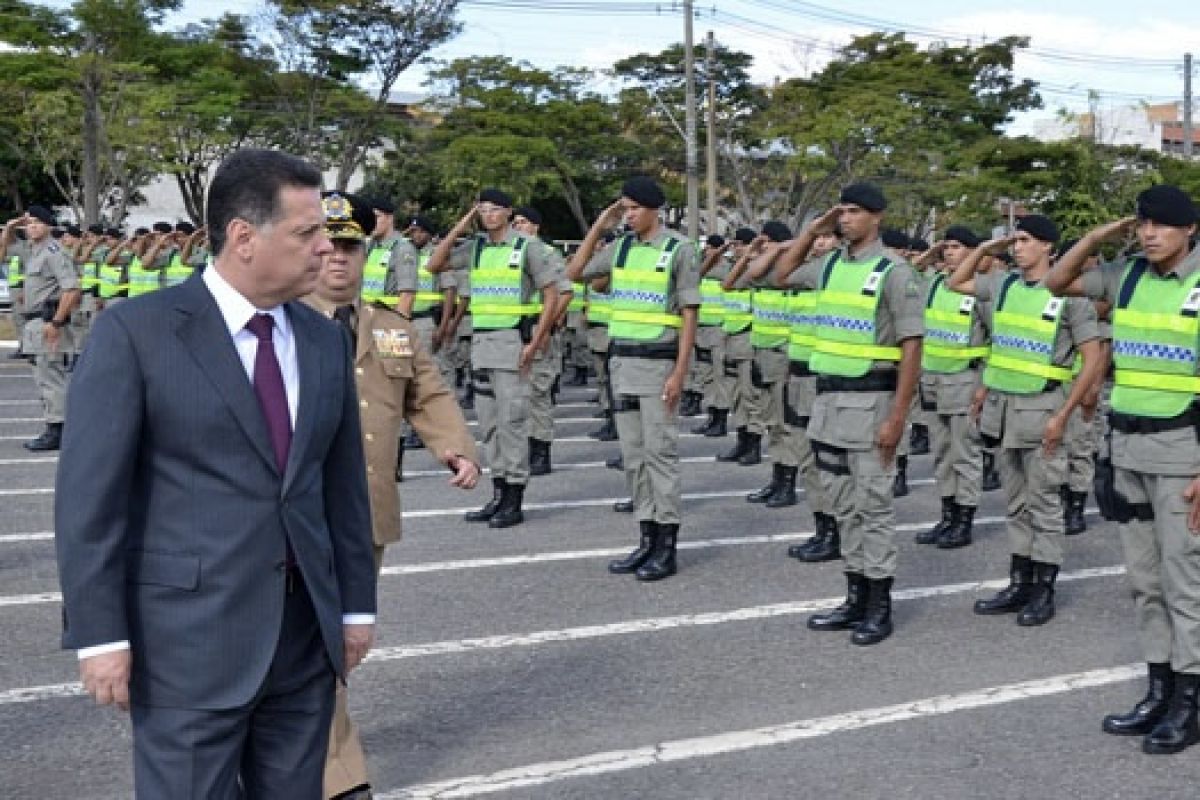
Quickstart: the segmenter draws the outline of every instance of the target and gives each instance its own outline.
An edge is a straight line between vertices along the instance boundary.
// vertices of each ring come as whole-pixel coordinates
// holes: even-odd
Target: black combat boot
[[[611,561],[608,565],[608,571],[614,574],[633,574],[647,561],[653,551],[658,535],[658,525],[652,521],[641,521],[639,524],[641,535],[638,547],[625,557],[617,560]]]
[[[940,521],[931,528],[916,535],[915,542],[919,544],[935,544],[946,530],[953,524],[956,505],[953,497],[941,497],[941,511],[942,515]]]
[[[588,371],[586,367],[575,366],[573,371],[573,375],[565,381],[565,385],[575,387],[586,386],[588,377]]]
[[[720,462],[738,462],[748,451],[748,433],[746,427],[741,427],[736,430],[737,440],[733,449],[717,455],[716,460]]]
[[[499,529],[518,525],[524,521],[522,508],[525,485],[505,483],[505,491],[500,504],[495,513],[488,521],[488,527]]]
[[[716,415],[716,408],[711,406],[707,408],[707,416],[704,422],[694,426],[690,429],[692,433],[700,435],[708,435],[708,431],[712,429],[712,427],[715,423]]]
[[[1053,618],[1055,611],[1054,599],[1055,587],[1055,581],[1060,568],[1056,565],[1040,562],[1032,562],[1034,566],[1034,583],[1031,597],[1019,614],[1017,620],[1018,624],[1026,627],[1043,625]]]
[[[700,414],[702,409],[701,404],[704,395],[697,392],[691,391],[684,391],[683,396],[679,411],[680,416],[696,416]]]
[[[397,459],[395,471],[395,482],[399,483],[403,481],[403,471],[404,453],[405,451],[403,439],[398,440],[397,455]]]
[[[465,387],[464,393],[460,402],[462,410],[474,410],[475,406],[475,394],[473,381],[468,380]]]
[[[1032,597],[1034,577],[1033,561],[1028,557],[1013,554],[1011,558],[1010,575],[1010,584],[991,598],[977,600],[974,605],[974,613],[984,615],[995,615],[1020,611]]]
[[[794,506],[797,502],[797,498],[795,485],[799,467],[793,466],[781,466],[782,478],[774,493],[767,500],[765,505],[769,508],[778,508]]]
[[[1076,535],[1086,531],[1085,511],[1087,496],[1087,492],[1077,492],[1068,490],[1066,494],[1066,500],[1064,520],[1065,524],[1065,534],[1069,536]]]
[[[718,438],[726,436],[728,432],[727,422],[728,420],[728,409],[715,409],[714,424],[708,431],[704,433],[704,436],[712,438]]]
[[[679,528],[679,524],[669,524],[657,523],[658,537],[651,555],[636,572],[637,581],[650,582],[661,580],[676,574],[677,570],[676,559],[677,536]]]
[[[993,453],[988,451],[983,451],[983,471],[981,489],[985,492],[990,492],[998,490],[1002,487],[999,473],[995,465],[995,457]]]
[[[1148,663],[1148,687],[1146,696],[1135,705],[1129,713],[1108,715],[1103,719],[1102,728],[1104,732],[1116,735],[1145,735],[1150,733],[1167,712],[1174,687],[1174,676],[1169,663]]]
[[[751,466],[758,465],[762,461],[761,448],[761,442],[762,438],[761,434],[746,432],[747,442],[746,450],[737,462],[741,466]]]
[[[903,497],[909,495],[909,487],[907,481],[907,476],[908,456],[896,456],[897,470],[894,481],[892,493],[894,498]]]
[[[910,454],[915,455],[924,455],[930,453],[930,443],[928,427],[922,424],[918,424],[914,423],[911,428],[910,435]]]
[[[866,646],[876,644],[889,637],[893,631],[891,616],[892,603],[890,594],[893,581],[892,577],[878,579],[868,579],[866,617],[855,629],[851,639],[853,644]]]
[[[613,504],[613,511],[619,513],[632,513],[634,510],[634,503],[631,497],[631,499],[619,501]]]
[[[491,500],[480,509],[476,511],[469,512],[464,516],[464,520],[470,522],[487,522],[495,515],[503,500],[506,483],[503,478],[493,478],[494,494]]]
[[[813,615],[806,621],[809,629],[821,631],[848,630],[855,628],[865,619],[868,599],[868,581],[862,573],[846,572],[847,586],[847,596],[843,603],[830,611]]]
[[[623,456],[620,452],[617,455],[606,459],[605,463],[606,469],[623,470],[624,467]]]
[[[1143,751],[1148,754],[1171,754],[1180,752],[1200,740],[1200,728],[1198,728],[1198,696],[1200,696],[1200,674],[1175,673],[1173,690],[1166,713],[1143,741]]]
[[[809,543],[797,557],[805,563],[817,563],[841,559],[840,546],[840,533],[837,520],[831,515],[823,514],[826,533],[824,537],[817,537]]]
[[[956,505],[954,517],[951,527],[946,530],[938,540],[936,544],[939,549],[954,549],[969,546],[972,542],[973,519],[977,507]]]
[[[775,463],[773,467],[771,480],[766,486],[746,496],[746,501],[752,503],[765,503],[775,492],[782,478],[782,465]]]
[[[814,520],[814,535],[808,539],[801,543],[789,546],[787,553],[788,557],[800,558],[802,553],[815,547],[823,547],[825,538],[828,536],[826,522],[827,515],[820,512],[814,512],[813,516]]]
[[[534,476],[548,475],[551,471],[551,443],[546,441],[530,437],[528,441],[529,445],[529,458],[530,474]]]
[[[605,421],[601,427],[587,434],[591,438],[601,441],[612,441],[617,440],[618,436],[615,424],[614,415],[609,411],[603,412]]]
[[[33,452],[56,451],[60,449],[63,423],[47,423],[44,432],[34,439],[23,444],[24,448]]]

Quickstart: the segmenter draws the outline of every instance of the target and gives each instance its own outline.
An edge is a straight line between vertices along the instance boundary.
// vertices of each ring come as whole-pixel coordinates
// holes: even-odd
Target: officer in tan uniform
[[[1200,741],[1197,719],[1200,691],[1200,448],[1196,445],[1200,430],[1200,248],[1193,244],[1200,216],[1191,198],[1176,186],[1159,185],[1138,195],[1136,216],[1106,224],[1090,232],[1056,264],[1045,284],[1054,291],[1085,296],[1112,306],[1114,386],[1111,402],[1111,459],[1116,473],[1107,515],[1118,522],[1133,597],[1138,638],[1148,667],[1148,693],[1128,713],[1107,715],[1101,726],[1109,734],[1142,736],[1142,751],[1151,754],[1175,754]],[[1135,256],[1082,271],[1087,261],[1105,242],[1119,242],[1135,230],[1142,251]]]
[[[831,508],[839,527],[847,584],[847,600],[833,611],[812,616],[807,623],[812,630],[853,630],[852,643],[871,646],[892,635],[891,590],[897,562],[893,495],[897,451],[916,389],[920,368],[924,297],[920,280],[906,262],[885,251],[879,237],[886,201],[881,191],[870,183],[856,183],[842,190],[840,204],[809,224],[787,256],[792,261],[804,261],[817,237],[841,227],[845,244],[822,262],[809,262],[798,269],[793,284],[801,289],[820,289],[820,310],[809,368],[818,375],[808,434]]]
[[[452,472],[451,486],[472,489],[479,477],[475,444],[458,406],[409,319],[380,303],[365,303],[360,300],[362,270],[366,259],[365,243],[376,221],[368,204],[350,194],[326,193],[323,202],[326,214],[326,233],[335,248],[326,258],[315,291],[304,301],[345,327],[355,342],[355,370],[360,408],[377,569],[382,566],[385,546],[401,539],[401,516],[397,492],[393,480],[396,452],[392,446],[405,419],[421,433],[430,448]],[[346,689],[339,681],[325,774],[325,798],[368,798],[368,773],[359,736],[346,711]]]
[[[40,436],[23,444],[30,451],[51,451],[60,449],[65,398],[75,347],[70,325],[73,313],[81,298],[79,273],[72,259],[64,248],[49,235],[55,219],[49,209],[32,205],[27,212],[24,225],[27,257],[23,258],[23,271],[25,278],[25,304],[24,351],[34,356],[34,376],[44,405],[46,428]]]

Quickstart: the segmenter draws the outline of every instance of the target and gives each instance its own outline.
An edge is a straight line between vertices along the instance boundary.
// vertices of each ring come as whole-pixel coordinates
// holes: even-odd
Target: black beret
[[[1060,233],[1056,224],[1046,216],[1038,214],[1029,214],[1018,218],[1016,224],[1016,230],[1025,232],[1035,238],[1048,243],[1056,243],[1059,239]]]
[[[394,214],[395,208],[393,203],[388,199],[381,197],[373,197],[367,205],[373,210],[388,214]]]
[[[529,206],[520,206],[513,211],[516,216],[522,216],[532,224],[540,226],[543,221],[542,215],[535,209]]]
[[[891,228],[887,228],[882,231],[881,236],[882,242],[885,247],[901,250],[907,249],[910,243],[909,237],[904,233],[896,229]]]
[[[1141,219],[1145,219],[1164,225],[1176,227],[1187,227],[1198,222],[1197,210],[1190,197],[1178,187],[1167,185],[1157,185],[1143,191],[1137,197],[1137,216]]]
[[[66,227],[66,233],[71,236],[77,238],[82,236],[82,230],[76,225],[73,224]]]
[[[706,246],[713,248],[717,248],[722,247],[725,243],[724,237],[718,234],[713,234],[708,236],[705,242]]]
[[[652,178],[645,176],[635,176],[626,180],[621,189],[621,194],[645,208],[657,209],[662,207],[666,202],[666,198],[662,189]]]
[[[47,225],[53,226],[57,223],[54,215],[49,209],[44,206],[38,205],[33,205],[28,208],[26,213],[31,217]]]
[[[930,246],[927,240],[915,237],[910,240],[909,249],[916,252],[923,252],[928,251]]]
[[[144,236],[150,233],[150,229],[143,227],[137,227],[134,232],[134,236],[139,237]]]
[[[495,188],[486,188],[479,193],[478,198],[478,202],[483,203],[487,202],[500,207],[511,208],[513,204],[511,197],[502,190]]]
[[[756,234],[754,230],[748,227],[740,227],[735,231],[734,239],[739,242],[745,244],[749,244],[756,238]]]
[[[416,215],[412,217],[408,227],[414,227],[425,231],[431,235],[436,235],[437,231],[436,227],[431,220],[422,215]]]
[[[195,226],[186,221],[182,221],[175,224],[175,231],[190,236],[195,232]]]
[[[153,224],[152,228],[155,233],[170,233],[174,232],[174,227],[171,223],[163,221],[158,221]]]
[[[776,243],[786,241],[792,238],[791,232],[787,225],[781,222],[772,220],[765,223],[762,228],[762,233],[766,235],[771,241]]]
[[[885,210],[888,205],[881,189],[873,184],[865,182],[858,182],[844,188],[840,196],[840,203],[856,205],[870,212],[880,212]]]
[[[106,236],[119,239],[122,238],[123,234],[120,228],[116,227],[107,228],[104,232]]]
[[[66,230],[62,228],[56,227],[51,229],[51,234],[52,238],[56,239],[60,239],[66,234]]]
[[[105,234],[105,229],[102,225],[98,224],[92,224],[87,229],[88,233],[99,236]]]
[[[953,225],[946,230],[943,239],[947,241],[955,241],[967,247],[972,248],[978,247],[982,240],[972,230],[965,226],[961,225]]]
[[[322,193],[322,203],[325,216],[325,234],[331,239],[338,239],[364,241],[368,238],[375,228],[374,204],[352,194],[333,191]]]

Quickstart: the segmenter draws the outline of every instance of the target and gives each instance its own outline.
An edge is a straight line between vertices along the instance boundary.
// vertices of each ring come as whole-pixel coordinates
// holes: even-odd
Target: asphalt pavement
[[[928,455],[911,458],[912,494],[895,504],[901,564],[895,587],[895,635],[877,647],[855,647],[846,634],[809,632],[805,618],[840,601],[845,587],[839,564],[803,565],[784,555],[788,546],[812,534],[806,505],[772,511],[743,499],[770,479],[770,461],[754,468],[718,464],[712,457],[733,442],[685,434],[698,420],[682,419],[685,499],[678,576],[653,585],[606,573],[605,563],[634,545],[637,523],[609,506],[626,495],[623,475],[602,465],[619,445],[591,440],[594,386],[563,391],[551,475],[533,480],[526,494],[526,524],[502,531],[465,523],[460,516],[490,496],[489,480],[470,493],[448,487],[445,472],[425,451],[410,452],[401,491],[405,540],[389,549],[381,583],[377,651],[351,678],[350,709],[362,732],[377,798],[615,798],[1195,798],[1200,784],[1200,746],[1177,756],[1143,756],[1138,739],[1104,735],[1099,722],[1106,713],[1126,710],[1143,692],[1143,673],[1117,531],[1091,513],[1088,532],[1069,541],[1054,620],[1041,629],[1018,628],[1012,617],[975,617],[970,605],[1004,583],[1008,562],[1002,493],[986,494],[972,547],[945,552],[912,542],[940,513]],[[55,455],[29,454],[20,443],[40,432],[40,406],[29,368],[0,353],[0,798],[124,798],[132,796],[129,722],[122,713],[96,707],[79,692],[75,655],[59,648],[60,613],[52,534]]]

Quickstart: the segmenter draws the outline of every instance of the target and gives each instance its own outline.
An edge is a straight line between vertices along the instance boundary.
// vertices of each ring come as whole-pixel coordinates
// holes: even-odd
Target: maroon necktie
[[[283,475],[287,463],[292,434],[290,415],[285,386],[280,366],[275,353],[272,336],[274,319],[270,314],[257,313],[245,326],[258,340],[253,372],[253,386],[266,421],[279,472]]]

